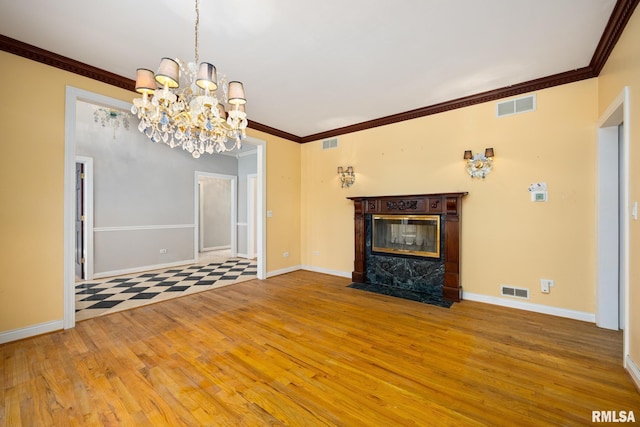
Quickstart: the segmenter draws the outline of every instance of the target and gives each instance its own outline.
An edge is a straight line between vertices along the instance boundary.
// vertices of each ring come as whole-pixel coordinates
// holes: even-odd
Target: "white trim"
[[[178,229],[193,228],[196,226],[193,224],[172,224],[168,225],[157,225],[135,226],[125,226],[103,227],[94,227],[93,232],[113,232],[126,231],[149,230],[172,229]]]
[[[26,327],[18,329],[7,331],[0,333],[0,344],[2,344],[39,335],[56,331],[63,329],[63,320],[56,320]]]
[[[246,178],[247,186],[246,196],[247,198],[247,229],[246,233],[247,243],[246,241],[247,249],[247,257],[253,259],[258,251],[256,247],[256,240],[255,236],[257,228],[256,210],[257,188],[257,174],[248,174]]]
[[[341,277],[352,279],[352,274],[351,272],[347,272],[329,269],[314,266],[304,265],[301,268],[301,269],[314,272],[331,275]]]
[[[137,273],[154,270],[170,268],[178,266],[193,264],[195,263],[195,259],[190,259],[188,260],[184,260],[167,263],[151,265],[135,267],[127,269],[115,270],[98,273],[94,274],[94,279]]]
[[[83,257],[85,258],[84,271],[84,280],[90,280],[93,278],[94,258],[94,238],[93,234],[94,224],[94,213],[93,208],[94,204],[93,175],[93,157],[75,156],[75,162],[84,165],[84,174],[85,174],[83,191],[84,195],[84,205],[83,209],[85,216],[83,236],[84,242],[84,250]],[[76,244],[74,240],[74,249]]]
[[[222,246],[210,247],[202,248],[200,252],[216,251],[221,250],[229,249],[232,247],[229,245],[226,245]]]
[[[237,253],[236,255],[238,258],[251,259],[253,258],[249,258],[248,254],[242,253]]]
[[[607,226],[608,217],[603,216],[605,200],[604,195],[599,193],[607,190],[601,188],[603,178],[608,174],[612,174],[601,160],[603,145],[618,143],[617,125],[623,124],[622,149],[622,171],[617,170],[616,180],[622,175],[622,182],[619,191],[622,199],[618,201],[622,215],[619,234],[622,250],[621,258],[623,269],[618,280],[622,282],[622,297],[624,302],[622,321],[624,326],[623,337],[623,358],[625,362],[629,354],[630,325],[629,320],[630,303],[629,299],[630,265],[629,231],[630,227],[630,208],[629,198],[630,178],[629,174],[631,122],[630,117],[630,92],[629,87],[625,86],[603,113],[599,119],[597,128],[598,170],[596,179],[597,197],[596,211],[597,215],[596,226],[597,243],[596,248],[597,277],[596,290],[596,299],[598,326],[613,328],[620,320],[617,307],[618,301],[605,301],[606,296],[612,292],[615,284],[615,293],[619,295],[618,282],[612,284],[604,281],[606,270],[613,268],[606,261],[606,248],[602,247],[611,231]],[[610,312],[614,313],[618,317],[610,319],[605,319],[605,315]],[[616,127],[616,134],[609,128]]]
[[[485,303],[534,312],[572,319],[593,323],[595,323],[595,314],[549,306],[514,300],[501,298],[479,294],[463,292],[463,300],[467,300]]]
[[[301,265],[296,265],[298,266],[293,266],[282,269],[267,272],[267,278],[268,278],[284,274],[289,273],[303,269]]]
[[[257,147],[257,202],[256,211],[258,216],[257,221],[257,240],[256,244],[257,252],[257,275],[258,279],[264,279],[268,277],[266,270],[267,261],[266,238],[266,183],[267,149],[267,142],[249,137],[248,140]]]
[[[238,222],[236,225],[240,227],[248,227],[248,223],[244,223]]]
[[[131,109],[131,104],[126,102],[70,86],[66,86],[65,93],[65,137],[64,142],[65,146],[64,153],[64,197],[63,270],[63,328],[67,329],[75,326],[75,258],[74,254],[75,240],[75,173],[76,151],[76,101],[84,101],[127,111]]]
[[[635,384],[636,388],[640,391],[640,369],[638,366],[628,354],[624,361],[624,367],[631,377]]]
[[[255,155],[257,153],[257,149],[254,149],[252,150],[240,152],[235,156],[237,157],[243,157],[251,155]]]

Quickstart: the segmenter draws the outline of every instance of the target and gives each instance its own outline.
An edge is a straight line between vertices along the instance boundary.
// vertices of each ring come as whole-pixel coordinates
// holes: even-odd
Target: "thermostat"
[[[533,191],[529,194],[531,194],[531,201],[534,202],[546,202],[547,200],[547,191]]]

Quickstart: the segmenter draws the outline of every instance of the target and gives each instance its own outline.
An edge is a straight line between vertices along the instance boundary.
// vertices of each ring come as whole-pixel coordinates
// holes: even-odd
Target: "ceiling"
[[[250,120],[303,138],[340,128],[589,66],[616,3],[615,0],[399,0],[327,0],[311,2],[296,0],[240,0],[212,1],[202,0],[200,6],[199,59],[213,64],[230,80],[243,81],[248,101],[247,110]],[[133,80],[137,68],[156,69],[162,56],[194,61],[195,0],[114,0],[98,2],[82,0],[49,1],[35,0],[0,0],[0,34]]]

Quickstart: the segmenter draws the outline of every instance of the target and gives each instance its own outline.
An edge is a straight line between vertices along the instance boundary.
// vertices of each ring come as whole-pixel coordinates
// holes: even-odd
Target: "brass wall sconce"
[[[493,164],[494,150],[493,148],[486,148],[484,154],[477,153],[473,155],[471,150],[467,150],[464,152],[465,168],[472,178],[481,178],[483,179],[491,172]]]
[[[341,184],[341,188],[345,188],[345,187],[349,188],[355,181],[355,174],[352,166],[348,166],[345,171],[342,166],[337,167],[337,171]]]

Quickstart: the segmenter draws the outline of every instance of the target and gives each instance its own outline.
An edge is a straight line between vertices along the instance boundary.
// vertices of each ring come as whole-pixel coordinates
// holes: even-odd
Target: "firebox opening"
[[[372,250],[378,252],[436,258],[440,258],[440,215],[373,215]]]

